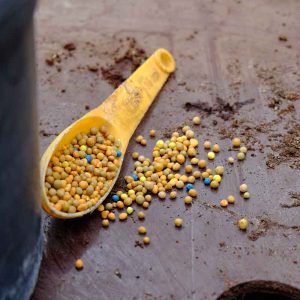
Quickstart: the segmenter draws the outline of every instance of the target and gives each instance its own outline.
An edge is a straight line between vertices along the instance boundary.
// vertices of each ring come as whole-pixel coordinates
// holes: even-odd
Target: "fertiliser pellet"
[[[176,218],[174,221],[174,225],[178,228],[182,227],[183,223],[183,219],[179,218]]]
[[[234,204],[235,202],[235,197],[233,195],[229,195],[227,198],[228,203],[230,204]]]
[[[245,184],[241,184],[240,187],[240,192],[243,193],[244,193],[248,191],[248,186]]]
[[[138,233],[141,234],[146,234],[147,233],[147,229],[143,226],[140,226],[138,229]]]
[[[195,116],[193,119],[193,123],[196,125],[200,125],[201,123],[201,117],[199,116]]]
[[[74,263],[75,268],[78,270],[82,270],[84,266],[84,263],[82,259],[77,259]]]
[[[233,148],[234,147],[240,147],[241,143],[241,140],[240,139],[236,137],[237,138],[233,138],[232,141]]]
[[[145,245],[149,245],[151,241],[149,237],[147,236],[143,238],[143,242]]]
[[[243,218],[239,220],[238,223],[239,229],[244,230],[246,230],[248,226],[248,220],[245,218]]]

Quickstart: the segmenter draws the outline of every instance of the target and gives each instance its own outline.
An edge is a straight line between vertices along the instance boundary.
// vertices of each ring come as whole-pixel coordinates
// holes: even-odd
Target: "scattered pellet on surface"
[[[236,138],[238,137],[232,139],[232,143],[233,147],[240,147],[241,143],[241,142],[240,138]]]
[[[211,149],[211,142],[207,140],[206,140],[203,145],[204,147],[204,149],[209,150]]]
[[[243,195],[244,200],[245,199],[249,199],[250,197],[250,193],[249,192],[245,192]]]
[[[243,218],[238,221],[238,225],[240,230],[246,230],[248,226],[248,220],[245,218]]]
[[[240,187],[240,192],[243,193],[247,192],[248,191],[248,187],[247,184],[241,184]]]
[[[74,264],[75,268],[78,270],[82,270],[84,267],[84,263],[82,259],[77,259]]]
[[[147,233],[147,229],[143,226],[140,226],[138,229],[138,233],[142,235],[142,234],[146,234]]]
[[[134,209],[133,208],[129,206],[130,207],[127,207],[126,211],[128,215],[131,215],[134,211]]]
[[[137,214],[139,219],[142,220],[146,217],[145,216],[144,212],[140,211],[139,210],[138,214]]]
[[[126,220],[128,216],[127,213],[123,212],[124,213],[120,213],[119,216],[119,220],[121,221],[125,221]]]
[[[186,196],[184,199],[184,203],[187,204],[191,204],[193,200],[194,199],[190,196]]]
[[[103,219],[102,222],[102,226],[105,227],[109,227],[109,223],[110,223],[108,219]]]
[[[223,198],[220,202],[220,206],[223,207],[227,207],[228,205],[228,200],[224,199]]]
[[[213,152],[208,152],[207,156],[209,160],[214,160],[215,158],[215,153]]]
[[[227,163],[233,164],[235,160],[234,159],[233,157],[229,157],[227,161],[229,162]]]
[[[220,148],[219,144],[214,144],[212,150],[214,153],[219,153],[220,152]]]
[[[199,116],[195,116],[193,119],[193,124],[198,125],[202,124],[201,123],[201,117]]]
[[[245,146],[241,146],[243,147],[240,147],[240,152],[246,154],[248,150],[247,149]]]
[[[182,227],[183,223],[183,219],[179,218],[176,218],[174,221],[175,227],[179,228]]]
[[[227,198],[228,203],[230,204],[234,204],[235,202],[235,197],[233,195],[229,195]]]
[[[239,152],[237,155],[237,159],[241,161],[245,159],[245,154],[243,152]]]
[[[147,236],[143,238],[143,242],[145,245],[149,245],[151,241],[149,237]]]
[[[150,138],[151,137],[155,137],[156,135],[156,131],[153,129],[149,131]]]

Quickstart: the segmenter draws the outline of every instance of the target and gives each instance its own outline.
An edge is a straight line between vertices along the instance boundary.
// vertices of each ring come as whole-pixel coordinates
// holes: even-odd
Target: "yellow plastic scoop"
[[[42,206],[45,211],[52,216],[57,218],[68,219],[80,217],[93,211],[103,202],[115,183],[119,174],[121,167],[119,168],[118,173],[106,194],[92,207],[84,211],[73,213],[69,213],[61,212],[51,205],[45,191],[44,183],[47,167],[52,156],[56,150],[60,150],[63,146],[69,144],[74,137],[81,132],[87,132],[93,127],[99,127],[105,125],[110,133],[121,141],[121,145],[120,149],[124,154],[130,139],[141,120],[170,74],[175,70],[175,62],[171,54],[166,49],[158,49],[148,59],[97,108],[91,111],[65,129],[50,145],[43,155],[41,161],[40,172],[41,170],[40,184],[42,192]]]

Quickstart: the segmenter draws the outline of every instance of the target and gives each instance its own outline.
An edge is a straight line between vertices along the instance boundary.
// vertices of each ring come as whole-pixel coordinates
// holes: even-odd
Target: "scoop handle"
[[[169,76],[175,69],[175,61],[173,57],[166,49],[160,48],[153,53],[133,74],[114,91],[112,95],[107,98],[97,109],[93,111],[93,114],[101,113],[102,117],[104,115],[106,120],[115,126],[117,131],[119,131],[123,141],[127,145],[132,135],[143,117]]]

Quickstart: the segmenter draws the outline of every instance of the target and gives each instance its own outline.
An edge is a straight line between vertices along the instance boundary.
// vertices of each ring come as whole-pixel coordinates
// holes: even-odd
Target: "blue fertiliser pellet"
[[[122,156],[122,152],[119,150],[117,150],[116,155],[117,157],[121,157]]]
[[[120,199],[118,195],[114,194],[112,197],[112,200],[115,202],[119,201],[119,199]]]
[[[132,175],[132,179],[133,177],[134,181],[138,181],[139,179],[140,178],[136,175]]]
[[[205,186],[206,185],[210,185],[211,181],[211,179],[209,178],[205,178],[204,181]]]
[[[92,155],[89,155],[89,154],[85,156],[85,159],[89,162],[87,163],[91,163],[92,159]]]
[[[192,189],[194,189],[194,185],[190,183],[189,182],[186,186],[186,191],[188,191]]]

